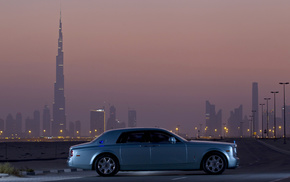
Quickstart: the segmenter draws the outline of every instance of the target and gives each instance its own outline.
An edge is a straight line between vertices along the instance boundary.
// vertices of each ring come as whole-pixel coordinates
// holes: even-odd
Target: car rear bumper
[[[72,158],[68,158],[67,161],[67,165],[70,167],[75,167],[73,165]]]

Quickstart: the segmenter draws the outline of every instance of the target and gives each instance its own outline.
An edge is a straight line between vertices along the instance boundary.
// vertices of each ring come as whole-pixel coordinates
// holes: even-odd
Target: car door
[[[186,145],[181,141],[177,139],[176,143],[173,143],[169,142],[169,138],[173,136],[171,134],[160,131],[150,131],[149,135],[150,139],[151,149],[151,168],[156,170],[160,169],[183,169],[186,165],[187,160]]]
[[[121,166],[121,170],[144,170],[148,169],[150,162],[150,147],[148,147],[148,133],[144,131],[132,131],[134,132],[129,132],[123,133],[120,137],[118,141],[119,144],[120,142],[120,152],[121,160],[120,162]]]

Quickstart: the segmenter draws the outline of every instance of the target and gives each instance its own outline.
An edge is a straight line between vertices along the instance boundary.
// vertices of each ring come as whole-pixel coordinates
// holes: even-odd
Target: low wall
[[[82,143],[84,143],[84,141],[72,141],[70,142],[8,142],[0,143],[0,162],[11,161],[33,160],[50,159],[56,159],[67,158],[69,154],[69,150],[70,146]]]

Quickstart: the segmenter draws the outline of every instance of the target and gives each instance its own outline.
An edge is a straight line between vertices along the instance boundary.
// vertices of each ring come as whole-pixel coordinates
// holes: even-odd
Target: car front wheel
[[[222,174],[224,171],[226,167],[226,161],[223,155],[220,154],[216,152],[214,153],[210,153],[212,154],[207,155],[203,161],[203,170],[208,174]]]
[[[117,159],[113,156],[109,154],[99,156],[96,160],[95,165],[96,172],[101,176],[112,176],[116,174],[119,170],[119,163]]]

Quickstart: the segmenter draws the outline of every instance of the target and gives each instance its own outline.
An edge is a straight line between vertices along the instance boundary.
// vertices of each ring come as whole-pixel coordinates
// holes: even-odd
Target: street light
[[[274,94],[274,132],[273,130],[274,134],[274,138],[277,138],[276,131],[276,101],[275,97],[276,99],[276,94],[280,92],[277,91],[272,91],[270,92]]]
[[[252,115],[248,116],[252,119],[249,119],[250,124],[249,125],[249,130],[248,128],[249,132],[249,137],[251,137],[253,132],[253,126],[252,128],[253,124],[253,116]]]
[[[263,125],[263,106],[266,104],[260,104],[262,108],[262,113],[261,111],[262,115],[262,139],[263,137],[263,128],[264,130]]]
[[[255,120],[255,114],[256,110],[252,110],[252,126],[251,124],[252,130],[252,135],[255,136],[254,126]]]
[[[285,120],[286,116],[286,112],[285,97],[285,85],[289,84],[289,82],[280,82],[279,84],[283,85],[283,90],[284,100],[283,98],[284,102],[284,144],[286,144],[286,118]]]
[[[267,105],[267,124],[266,135],[267,133],[266,137],[268,138],[269,137],[268,133],[269,127],[268,129],[269,122],[268,109],[268,101],[272,98],[264,98],[265,101],[266,99]]]

